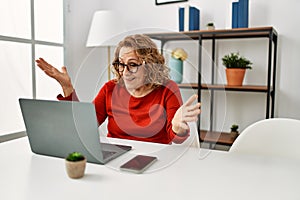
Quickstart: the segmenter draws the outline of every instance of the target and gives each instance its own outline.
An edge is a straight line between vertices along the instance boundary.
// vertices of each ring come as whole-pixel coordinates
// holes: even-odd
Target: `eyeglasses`
[[[143,65],[145,63],[143,60],[143,63],[139,64],[132,62],[130,62],[127,64],[119,62],[116,62],[112,63],[112,64],[117,71],[119,72],[123,72],[126,66],[127,68],[127,70],[131,73],[135,73],[137,72],[139,67]]]

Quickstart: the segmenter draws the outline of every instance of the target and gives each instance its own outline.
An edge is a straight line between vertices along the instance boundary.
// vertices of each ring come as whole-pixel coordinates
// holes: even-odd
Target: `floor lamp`
[[[107,47],[108,59],[108,80],[110,80],[110,71],[111,59],[110,50],[111,46],[115,46],[117,43],[115,36],[119,35],[125,31],[123,24],[120,19],[120,18],[116,12],[109,10],[99,10],[101,11],[96,11],[93,16],[92,22],[90,28],[86,45],[88,47]]]

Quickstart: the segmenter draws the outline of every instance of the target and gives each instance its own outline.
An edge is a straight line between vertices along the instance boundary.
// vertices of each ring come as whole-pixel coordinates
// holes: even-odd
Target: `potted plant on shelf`
[[[207,30],[214,30],[215,28],[214,23],[212,22],[210,22],[206,24]]]
[[[231,137],[235,139],[238,135],[239,134],[238,130],[239,126],[237,124],[233,124],[230,129],[231,129],[231,133],[230,131]]]
[[[72,178],[77,179],[83,177],[84,175],[86,165],[86,161],[87,161],[85,157],[81,153],[77,152],[73,152],[68,155],[65,160],[66,168],[67,173],[70,178]]]
[[[170,73],[171,79],[175,81],[176,83],[180,83],[182,82],[183,68],[183,61],[187,59],[187,54],[185,50],[181,48],[175,48],[171,53],[171,57],[169,61]]]
[[[252,69],[251,64],[252,66],[252,62],[246,58],[242,56],[239,55],[239,53],[231,53],[227,55],[225,55],[222,59],[223,64],[226,68],[226,71],[227,85],[234,86],[241,86],[243,82],[246,69]]]

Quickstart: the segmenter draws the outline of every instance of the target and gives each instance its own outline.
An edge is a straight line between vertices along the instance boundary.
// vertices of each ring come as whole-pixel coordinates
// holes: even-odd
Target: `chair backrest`
[[[270,156],[279,156],[289,158],[293,158],[300,159],[300,120],[284,118],[272,118],[259,121],[247,127],[238,137],[228,152],[232,153],[255,154]]]

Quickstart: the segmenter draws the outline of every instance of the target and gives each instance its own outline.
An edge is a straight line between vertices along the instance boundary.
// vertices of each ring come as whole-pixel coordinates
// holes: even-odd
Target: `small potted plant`
[[[207,30],[214,30],[215,28],[214,23],[212,22],[210,22],[206,24]]]
[[[238,130],[239,126],[237,124],[233,124],[230,129],[231,129],[231,133],[230,131],[231,137],[235,139],[238,135],[239,134]]]
[[[187,53],[184,49],[180,48],[175,48],[171,53],[171,57],[169,61],[170,73],[172,81],[173,79],[176,83],[180,83],[182,82],[183,66],[183,61],[187,59]]]
[[[239,53],[231,53],[227,55],[226,55],[222,58],[222,62],[225,67],[226,67],[226,71],[227,85],[236,86],[241,86],[243,82],[246,69],[252,69],[252,66],[251,68],[252,63],[251,61],[244,57],[239,55]]]
[[[70,178],[72,178],[77,179],[83,177],[84,175],[86,165],[86,161],[87,161],[85,157],[81,153],[77,152],[73,152],[68,155],[65,160],[66,168],[67,173]]]

